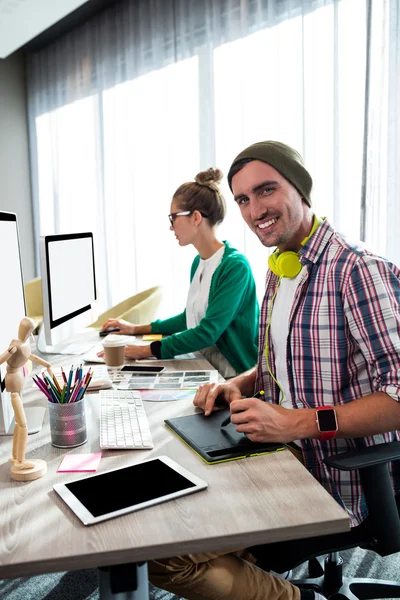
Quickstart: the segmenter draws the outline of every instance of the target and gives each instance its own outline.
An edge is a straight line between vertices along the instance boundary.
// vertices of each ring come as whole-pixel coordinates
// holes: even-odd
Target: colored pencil
[[[67,385],[64,385],[62,391],[60,402],[63,403],[67,403],[66,395],[67,389]]]
[[[64,371],[62,367],[61,368],[61,372],[64,383],[67,384],[67,379]]]
[[[62,390],[57,379],[53,373],[52,378],[54,383],[56,387],[58,392],[61,394],[62,392]]]
[[[56,398],[57,398],[57,401],[60,402],[61,396],[58,391],[57,389],[51,381],[49,377],[43,374],[43,377],[46,383],[49,384],[50,387],[54,393]]]
[[[70,402],[72,402],[76,401],[78,395],[83,386],[83,380],[79,380],[77,384],[71,397]]]
[[[91,380],[93,377],[93,372],[92,372],[89,377],[85,385],[85,393],[88,388],[90,384]]]
[[[52,398],[50,394],[47,390],[42,384],[40,380],[36,380],[34,376],[33,375],[33,380],[34,382],[41,391],[45,394],[48,399],[48,400],[52,401]]]
[[[67,387],[65,397],[65,402],[69,402],[70,393],[72,380],[73,374],[73,365],[71,365],[71,366],[68,379]]]
[[[48,383],[47,385],[47,390],[50,395],[53,399],[54,404],[55,403],[59,403],[59,399],[58,398],[52,389],[49,385]]]

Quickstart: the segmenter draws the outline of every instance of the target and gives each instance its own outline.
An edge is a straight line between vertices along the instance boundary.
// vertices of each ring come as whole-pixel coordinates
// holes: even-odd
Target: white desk
[[[22,483],[11,480],[9,473],[12,438],[0,438],[0,579],[135,562],[187,553],[232,549],[258,544],[341,532],[349,529],[349,520],[346,514],[289,451],[208,466],[165,427],[164,418],[193,413],[193,404],[183,401],[145,404],[154,443],[153,451],[105,451],[97,473],[159,455],[166,454],[209,483],[208,490],[90,527],[84,527],[52,489],[53,483],[77,479],[79,473],[56,473],[57,469],[64,455],[69,452],[82,453],[99,451],[99,405],[97,395],[86,395],[87,410],[88,443],[68,451],[51,446],[47,412],[41,433],[28,436],[27,457],[46,459],[48,471],[44,477],[34,482]],[[203,359],[199,360],[165,362],[167,369],[206,369],[212,367]],[[24,392],[25,406],[46,405],[46,401],[27,379]],[[71,364],[70,358],[51,357],[52,365]]]

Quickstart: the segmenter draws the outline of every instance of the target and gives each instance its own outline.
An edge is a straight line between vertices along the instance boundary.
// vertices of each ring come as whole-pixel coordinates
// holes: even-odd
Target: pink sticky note
[[[96,471],[102,456],[101,452],[96,453],[84,454],[69,454],[64,457],[59,467],[57,472],[65,472],[92,471],[90,472]]]

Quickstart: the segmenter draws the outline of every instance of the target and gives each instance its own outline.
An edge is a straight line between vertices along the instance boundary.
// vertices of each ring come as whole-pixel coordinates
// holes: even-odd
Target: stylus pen
[[[224,427],[228,425],[231,421],[231,415],[230,415],[221,423],[221,427]],[[260,390],[260,391],[256,393],[253,397],[259,399],[263,397],[265,393],[264,390]]]

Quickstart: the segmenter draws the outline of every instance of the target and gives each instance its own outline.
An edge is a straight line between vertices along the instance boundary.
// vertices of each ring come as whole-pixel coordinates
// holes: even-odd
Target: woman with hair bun
[[[139,334],[159,333],[168,336],[147,346],[125,346],[125,357],[136,359],[154,356],[160,359],[167,359],[188,352],[200,351],[207,359],[225,378],[232,377],[254,366],[257,361],[257,344],[259,308],[257,303],[255,282],[247,259],[226,241],[222,242],[216,236],[216,228],[224,219],[226,212],[225,201],[218,185],[222,178],[222,171],[211,168],[196,175],[195,180],[181,185],[173,195],[169,217],[170,229],[174,232],[180,246],[194,245],[198,253],[192,264],[190,276],[190,286],[185,310],[176,316],[163,320],[158,320],[146,325],[135,325],[119,319],[109,319],[101,330],[117,327],[120,334]]]

